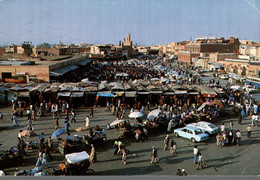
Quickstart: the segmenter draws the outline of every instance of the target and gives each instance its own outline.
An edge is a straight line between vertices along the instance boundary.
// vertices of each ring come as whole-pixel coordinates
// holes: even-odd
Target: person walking
[[[177,146],[176,142],[174,142],[173,147],[173,154],[176,155],[177,153]]]
[[[31,114],[31,120],[36,121],[36,113],[34,109],[32,109]]]
[[[258,115],[254,114],[252,116],[252,126],[257,126],[258,119]]]
[[[173,148],[174,142],[175,141],[171,140],[170,147],[170,154],[174,155],[173,154]]]
[[[126,156],[127,158],[128,150],[126,150],[125,146],[122,150],[122,161],[125,166],[127,163]]]
[[[42,150],[38,150],[37,158],[36,167],[40,166],[40,164],[42,161]]]
[[[229,124],[229,129],[232,130],[233,129],[233,125],[234,125],[232,121],[230,121]]]
[[[144,127],[143,128],[144,139],[147,140],[148,140],[148,130]]]
[[[115,141],[113,145],[114,149],[115,147],[114,155],[117,155],[118,149],[118,141],[120,140],[115,140]]]
[[[59,118],[56,118],[55,123],[55,130],[56,130],[60,129],[59,124]]]
[[[18,149],[19,155],[26,156],[25,148],[26,146],[25,141],[24,143],[23,138],[20,138],[20,141],[18,143]]]
[[[20,126],[18,124],[18,119],[16,114],[13,114],[12,116],[13,124],[14,127]]]
[[[85,127],[88,128],[90,127],[90,123],[89,116],[87,116],[85,120]]]
[[[48,146],[50,151],[52,151],[53,146],[53,142],[51,138],[51,136],[49,136],[48,141]]]
[[[65,122],[65,133],[69,133],[69,130],[70,124],[68,120],[69,119],[65,119],[64,124]]]
[[[239,130],[237,130],[236,133],[237,146],[240,146],[241,144],[241,134]]]
[[[223,122],[220,128],[221,133],[225,132],[225,126]]]
[[[182,173],[180,169],[178,169],[176,175],[178,176],[182,176]]]
[[[29,131],[34,130],[32,126],[32,120],[30,119],[28,119],[27,124],[27,130],[31,130]]]
[[[110,104],[108,100],[107,100],[106,104],[106,108],[105,111],[111,110],[110,109]]]
[[[93,117],[94,117],[94,106],[92,106],[90,110],[90,115],[88,116]]]
[[[44,133],[45,132],[42,132],[39,137],[40,141],[40,145],[41,147],[44,143],[45,138]]]
[[[72,108],[71,111],[71,123],[75,122],[76,124],[76,119],[75,118],[76,114],[74,108]]]
[[[201,153],[198,153],[198,164],[196,169],[198,170],[201,166],[202,170],[203,168],[204,161]]]
[[[233,140],[233,133],[231,129],[228,134],[228,145],[231,145]]]
[[[90,163],[95,163],[97,160],[96,152],[93,144],[91,144],[91,151],[89,159]]]
[[[42,156],[42,162],[41,167],[43,170],[44,165],[47,165],[48,168],[50,168],[50,166],[47,160],[47,157],[45,153],[43,153]]]
[[[242,106],[241,115],[242,120],[244,120],[245,116],[246,116],[244,108]]]
[[[197,155],[199,151],[197,147],[197,145],[195,145],[193,149],[194,157],[194,161],[193,159],[194,164],[197,164]]]
[[[167,134],[164,140],[164,149],[165,151],[168,150],[169,144],[169,135]]]
[[[238,122],[239,125],[241,125],[242,119],[242,115],[243,114],[239,113]]]
[[[157,153],[157,149],[156,151],[155,146],[152,146],[151,159],[151,164],[156,163],[159,161],[158,154]]]
[[[216,142],[217,148],[218,148],[222,147],[221,142],[222,144],[222,137],[219,132],[216,137]]]
[[[0,112],[0,119],[3,123],[4,121],[4,116],[2,112]]]
[[[53,158],[50,153],[50,149],[48,145],[48,140],[45,144],[45,153],[47,157],[47,154],[51,161],[52,159],[53,161]]]
[[[247,137],[250,138],[251,136],[252,128],[250,123],[247,128]]]

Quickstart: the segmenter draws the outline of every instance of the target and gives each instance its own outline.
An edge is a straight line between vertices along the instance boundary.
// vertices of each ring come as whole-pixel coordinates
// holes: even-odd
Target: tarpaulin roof
[[[55,70],[50,71],[50,75],[53,76],[57,76],[55,77],[61,76],[69,72],[78,68],[79,66],[74,65],[71,65],[57,69],[53,69]]]
[[[0,87],[0,92],[3,92],[8,90],[8,88],[4,87]]]
[[[106,92],[99,92],[98,91],[97,96],[104,97],[114,97],[114,94],[112,92],[108,91]]]
[[[29,95],[29,91],[24,91],[26,92],[20,92],[16,95],[19,97],[31,97]]]
[[[91,59],[86,59],[84,60],[83,60],[77,63],[77,64],[81,66],[85,66],[86,65],[92,61]]]
[[[50,87],[48,88],[47,88],[43,91],[46,92],[55,92],[55,93],[59,91],[60,88],[58,87]]]
[[[48,83],[43,83],[41,84],[40,84],[37,86],[31,89],[30,92],[36,91],[43,92],[45,92],[43,91],[51,85]]]
[[[70,97],[71,93],[72,92],[60,92],[59,91],[58,96],[69,97]]]
[[[72,92],[71,98],[72,97],[83,97],[84,96],[84,92]]]
[[[211,88],[206,86],[203,86],[199,85],[201,86],[195,85],[194,84],[195,90],[196,90],[202,94],[207,94],[212,95],[210,94],[215,95],[216,95],[216,91],[215,93],[214,89]]]
[[[134,90],[135,92],[136,88],[135,87],[129,84],[125,84],[123,85],[125,90]]]
[[[74,153],[73,153],[65,155],[65,157],[68,163],[73,164],[71,163],[76,163],[81,162],[85,160],[89,159],[89,156],[86,151],[82,151],[84,152]]]
[[[110,89],[106,84],[102,83],[100,84],[98,84],[98,90],[110,90]]]

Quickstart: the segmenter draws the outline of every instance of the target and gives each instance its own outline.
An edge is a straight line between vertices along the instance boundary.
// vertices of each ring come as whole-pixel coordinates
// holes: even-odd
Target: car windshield
[[[217,127],[216,126],[212,124],[208,124],[209,127],[213,128]]]
[[[197,130],[195,130],[195,134],[197,135],[202,133],[201,129]]]

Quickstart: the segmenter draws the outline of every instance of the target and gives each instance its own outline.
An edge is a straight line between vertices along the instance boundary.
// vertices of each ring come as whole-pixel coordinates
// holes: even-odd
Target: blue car
[[[204,141],[208,139],[209,137],[209,135],[202,132],[203,131],[199,128],[190,126],[185,126],[187,127],[179,128],[174,130],[174,133],[176,137],[183,137],[187,139],[190,139],[193,143],[198,142]]]

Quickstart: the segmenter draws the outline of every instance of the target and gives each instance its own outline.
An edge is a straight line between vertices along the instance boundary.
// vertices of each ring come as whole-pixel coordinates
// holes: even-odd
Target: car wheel
[[[192,143],[195,143],[196,141],[193,137],[191,140]]]
[[[179,134],[177,133],[174,134],[176,135],[174,136],[179,137]]]
[[[205,134],[210,135],[209,132],[205,131]]]

